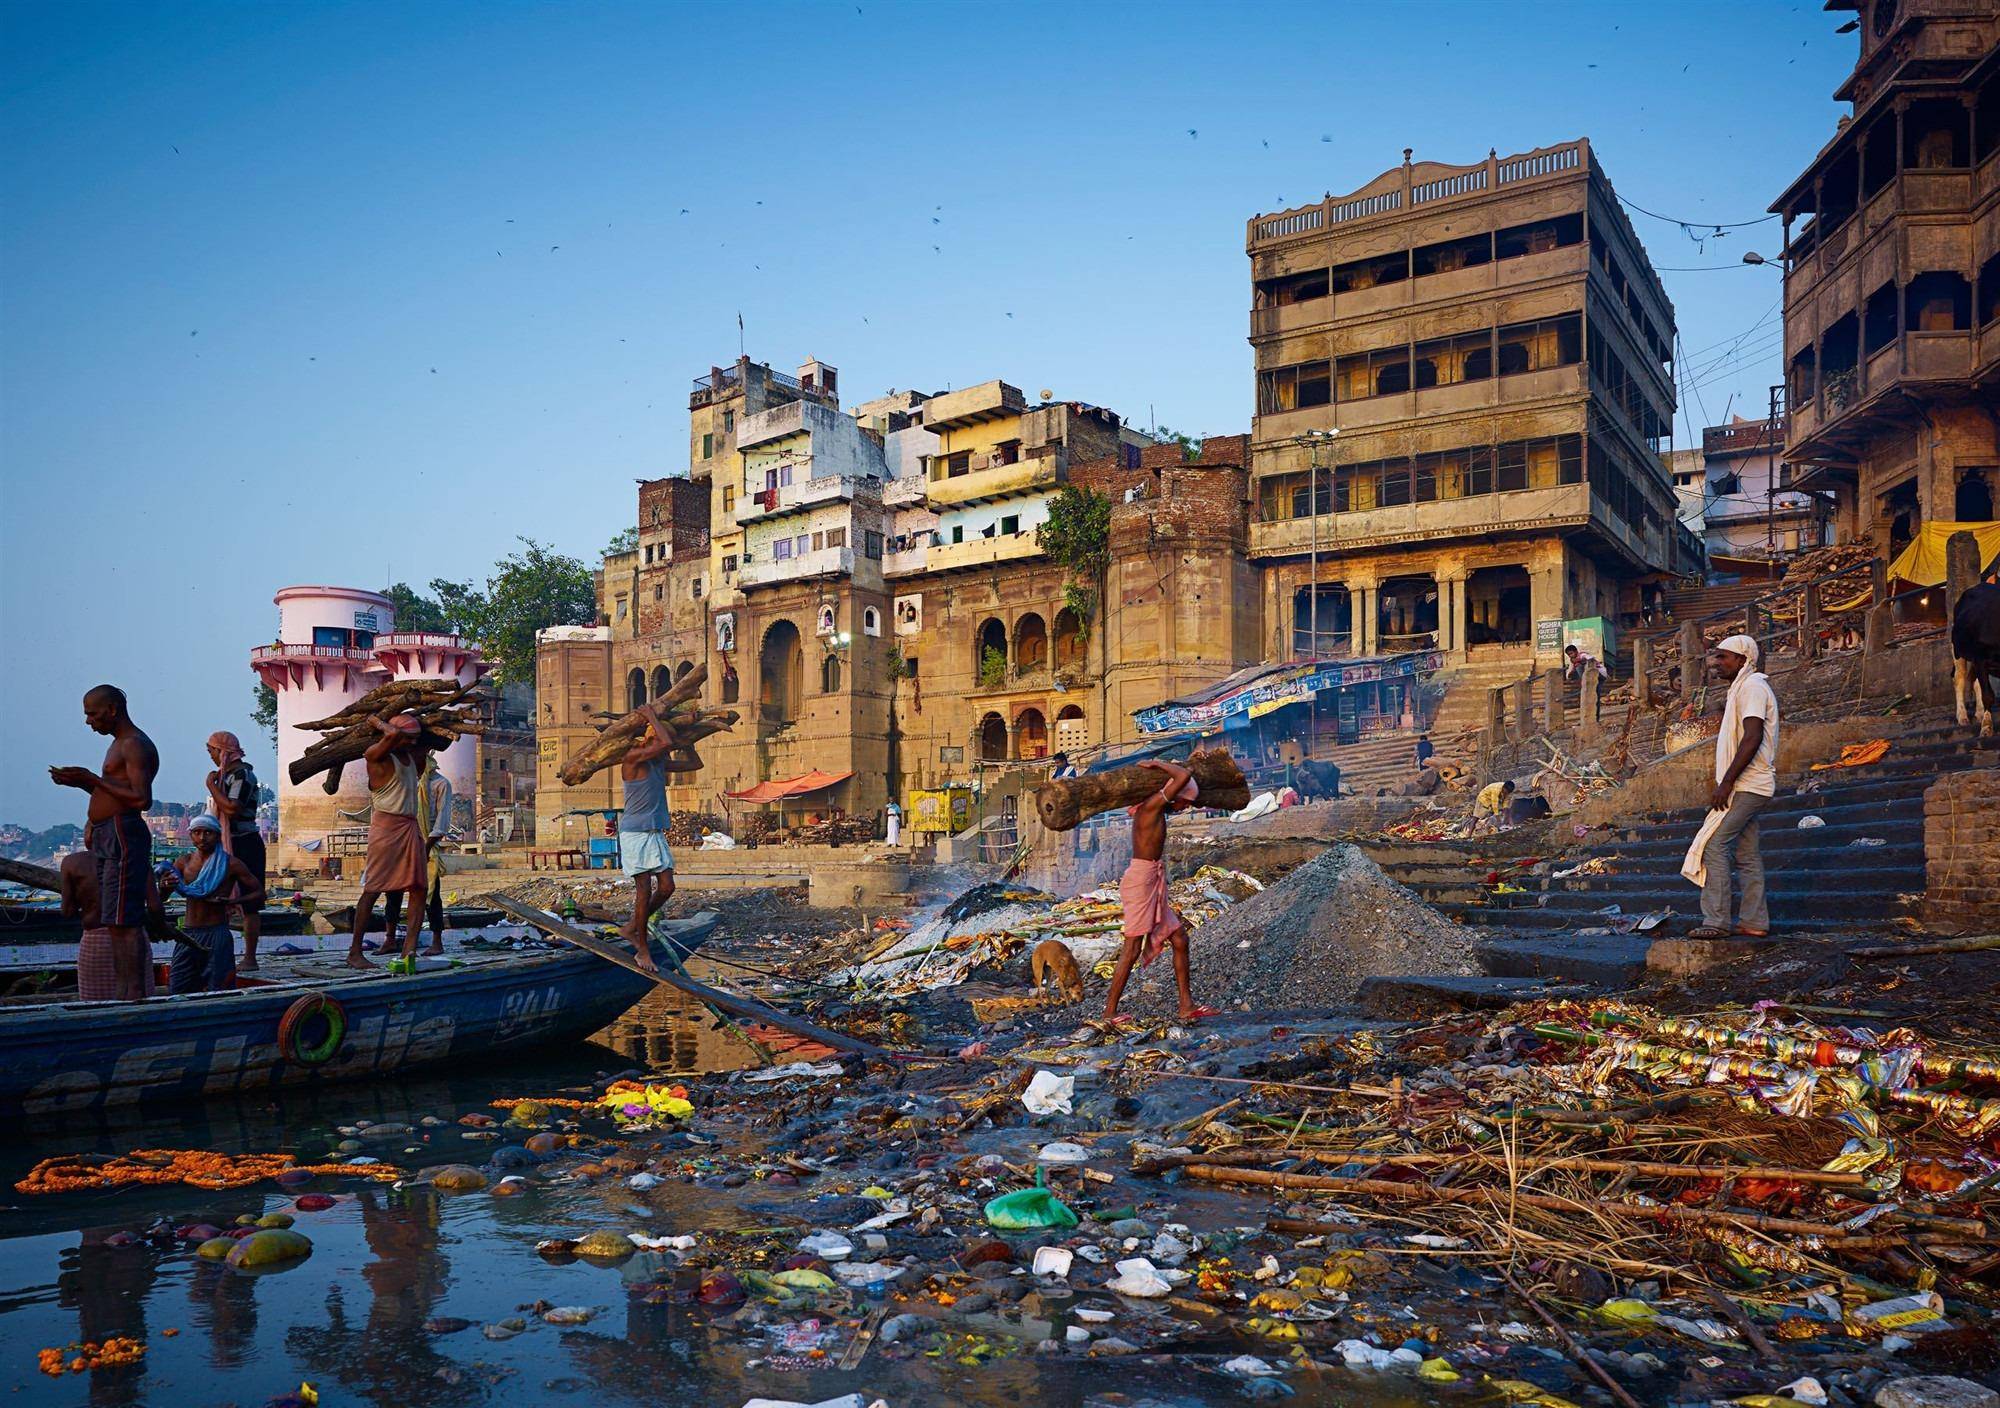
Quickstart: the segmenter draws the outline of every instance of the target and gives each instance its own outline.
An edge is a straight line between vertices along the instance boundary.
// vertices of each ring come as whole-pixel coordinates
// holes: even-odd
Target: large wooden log
[[[0,858],[0,879],[27,886],[60,893],[60,877],[56,870],[25,862]]]
[[[366,751],[381,734],[370,724],[365,723],[328,737],[310,748],[287,769],[293,785],[300,785],[316,774],[340,768],[348,763],[361,760]],[[427,748],[442,750],[461,736],[483,731],[476,720],[460,720],[450,715],[438,720],[427,718],[419,737]],[[327,789],[330,793],[338,789],[338,782]]]
[[[1043,824],[1053,831],[1068,831],[1087,818],[1112,809],[1134,805],[1165,785],[1159,771],[1135,764],[1099,773],[1049,781],[1036,790],[1036,807]],[[1250,797],[1247,781],[1226,747],[1196,749],[1185,762],[1198,787],[1197,805],[1234,810],[1248,805]]]
[[[558,775],[565,785],[577,786],[603,769],[616,765],[647,732],[652,724],[652,711],[664,716],[675,715],[679,706],[686,705],[698,695],[707,678],[706,664],[694,667],[648,707],[630,711],[610,724],[591,741],[565,761]],[[679,717],[663,718],[668,743],[677,745],[682,742]],[[700,714],[699,710],[681,711],[691,721]]]

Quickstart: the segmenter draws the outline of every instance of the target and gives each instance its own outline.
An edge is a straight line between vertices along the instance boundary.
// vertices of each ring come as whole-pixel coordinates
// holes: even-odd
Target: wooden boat
[[[77,919],[63,916],[53,903],[0,904],[0,944],[29,942],[76,941],[81,937],[81,922]],[[265,907],[260,913],[262,935],[276,937],[302,934],[307,926],[307,915],[300,909],[287,905]],[[476,917],[459,927],[473,927],[475,923],[493,923],[499,920],[498,910],[480,910],[470,912]],[[185,906],[175,903],[167,906],[170,919],[178,919]],[[240,919],[231,921],[240,931]]]
[[[363,1079],[448,1063],[457,1067],[547,1044],[581,1040],[606,1025],[652,988],[651,981],[573,947],[521,950],[447,947],[447,956],[406,975],[347,969],[344,940],[328,937],[312,955],[265,957],[260,973],[241,975],[235,990],[122,1003],[64,1000],[61,991],[0,1001],[0,1120],[88,1117],[110,1108],[163,1106],[190,1100],[265,1095],[280,1087]],[[655,960],[669,966],[707,941],[719,919],[713,912],[656,924]],[[331,1034],[327,1000],[337,1005],[344,1033],[322,1062],[306,1060]],[[10,971],[0,967],[0,990]]]

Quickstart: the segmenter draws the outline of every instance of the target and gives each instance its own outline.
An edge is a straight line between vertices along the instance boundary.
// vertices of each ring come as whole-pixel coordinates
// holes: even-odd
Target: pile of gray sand
[[[1342,1007],[1352,1004],[1363,980],[1372,976],[1441,976],[1474,974],[1476,932],[1445,919],[1413,892],[1391,879],[1356,846],[1344,843],[1330,847],[1260,892],[1230,907],[1190,935],[1195,1001],[1215,1007],[1281,1010]],[[1122,1006],[1140,1014],[1166,1014],[1176,1010],[1169,951],[1135,977]]]

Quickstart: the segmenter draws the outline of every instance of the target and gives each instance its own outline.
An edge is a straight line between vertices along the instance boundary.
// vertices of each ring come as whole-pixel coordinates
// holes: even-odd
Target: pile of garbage
[[[1049,938],[1062,941],[1079,970],[1089,970],[1116,957],[1122,941],[1118,886],[1102,885],[1064,900],[1028,886],[985,884],[905,928],[896,930],[860,963],[836,976],[836,981],[858,984],[881,996],[902,995],[959,985],[981,967],[1001,963]],[[1190,875],[1170,882],[1169,898],[1191,934],[1240,901],[1264,889],[1261,883],[1247,874],[1217,866],[1202,866]]]

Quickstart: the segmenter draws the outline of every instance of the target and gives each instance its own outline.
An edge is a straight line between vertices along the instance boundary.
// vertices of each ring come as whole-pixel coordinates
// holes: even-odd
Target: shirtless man
[[[150,888],[151,836],[142,816],[153,803],[153,782],[159,767],[159,755],[152,741],[131,720],[123,691],[102,683],[83,696],[84,717],[91,730],[112,738],[100,775],[80,766],[51,766],[49,775],[56,784],[89,792],[86,844],[93,859],[100,917],[110,943],[117,999],[122,1001],[144,998],[144,922]]]
[[[116,972],[110,938],[102,924],[97,895],[94,859],[86,849],[66,854],[59,867],[61,914],[81,921],[82,930],[77,959],[78,999],[85,1001],[108,1001],[117,999]],[[150,996],[153,990],[150,946],[143,934],[140,941],[143,994]]]
[[[1116,1025],[1118,1005],[1135,960],[1148,965],[1165,946],[1171,946],[1181,1019],[1188,1022],[1215,1015],[1214,1009],[1196,1006],[1191,995],[1188,939],[1182,920],[1169,903],[1163,858],[1168,813],[1186,810],[1198,793],[1189,770],[1177,763],[1147,759],[1137,765],[1163,773],[1164,785],[1131,809],[1133,857],[1120,881],[1123,945],[1110,985],[1103,1021]]]
[[[228,990],[235,986],[236,962],[233,935],[227,924],[227,908],[240,907],[246,916],[256,914],[264,901],[264,880],[241,859],[225,852],[220,821],[206,813],[197,815],[190,824],[191,851],[173,862],[166,878],[185,898],[187,907],[171,964],[170,994]]]
[[[618,826],[622,869],[634,882],[633,916],[621,932],[634,946],[636,964],[650,972],[657,972],[648,937],[648,922],[675,892],[674,861],[667,839],[670,817],[666,794],[669,745],[663,740],[657,707],[646,705],[653,727],[625,756],[621,764],[623,808]]]

